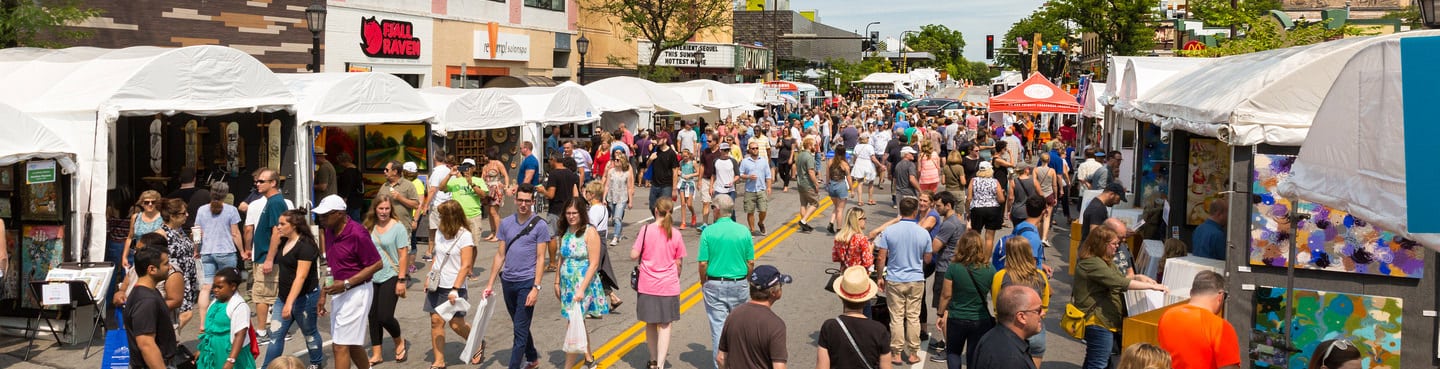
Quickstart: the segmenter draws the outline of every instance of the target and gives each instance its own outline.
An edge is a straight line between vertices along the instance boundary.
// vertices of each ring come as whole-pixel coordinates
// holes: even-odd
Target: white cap
[[[402,166],[402,170],[406,172],[416,172],[418,171],[418,167],[416,163],[412,162],[405,162]]]
[[[322,215],[327,214],[333,211],[344,211],[347,209],[345,201],[339,195],[329,195],[322,199],[319,203],[320,204],[311,211],[318,215]]]
[[[915,149],[914,148],[909,146],[906,146],[901,149],[901,153],[904,154],[915,154],[917,153]]]
[[[474,159],[470,158],[465,158],[467,159],[462,160],[462,164],[476,165],[476,161]]]
[[[993,170],[993,166],[991,162],[985,161],[981,161],[978,165],[978,170]]]

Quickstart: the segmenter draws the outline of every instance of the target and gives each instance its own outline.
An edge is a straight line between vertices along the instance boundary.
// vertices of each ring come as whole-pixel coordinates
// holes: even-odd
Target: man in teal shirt
[[[730,217],[720,217],[702,232],[697,259],[699,266],[699,275],[703,283],[702,291],[707,314],[712,332],[712,353],[718,352],[719,337],[725,321],[731,310],[747,301],[749,297],[748,284],[745,280],[754,266],[754,241],[747,227],[737,223]],[[734,202],[729,196],[716,196],[714,200],[718,215],[733,214]]]
[[[270,309],[277,297],[278,270],[274,268],[275,255],[268,253],[272,245],[279,244],[279,237],[273,230],[282,214],[290,209],[279,189],[278,174],[275,170],[266,168],[260,170],[255,179],[256,190],[266,197],[265,206],[261,209],[251,211],[262,211],[254,232],[252,253],[255,262],[261,263],[252,291],[251,300],[256,304],[255,315],[260,322],[254,327],[267,327],[270,320],[280,320],[278,308],[272,313]],[[268,342],[268,328],[256,330],[261,342]],[[267,320],[263,318],[268,314],[276,315]]]

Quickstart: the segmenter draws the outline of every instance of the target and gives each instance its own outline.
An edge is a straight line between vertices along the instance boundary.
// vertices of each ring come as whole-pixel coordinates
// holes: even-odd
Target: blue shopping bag
[[[115,314],[116,328],[106,332],[101,369],[128,369],[130,360],[130,354],[127,337],[127,333],[123,323],[122,312],[118,307]]]

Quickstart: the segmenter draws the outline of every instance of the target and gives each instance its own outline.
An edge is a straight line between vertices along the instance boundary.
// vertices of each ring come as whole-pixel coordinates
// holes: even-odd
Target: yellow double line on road
[[[629,352],[637,346],[645,342],[644,334],[645,322],[637,322],[617,336],[611,339],[591,353],[596,357],[599,368],[607,368],[619,361]],[[798,230],[798,226],[794,224],[786,224],[779,231],[764,238],[755,245],[756,249],[755,256],[757,260],[785,239]],[[704,282],[703,280],[692,285],[680,294],[681,305],[680,310],[682,315],[703,299],[700,289]],[[817,209],[807,222],[821,214],[832,205],[829,196],[821,200]]]

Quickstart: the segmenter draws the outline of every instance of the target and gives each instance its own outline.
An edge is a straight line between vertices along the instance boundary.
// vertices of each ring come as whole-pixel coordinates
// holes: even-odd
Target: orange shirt
[[[1240,349],[1234,328],[1222,318],[1203,308],[1187,304],[1169,309],[1161,318],[1158,325],[1158,338],[1160,347],[1171,354],[1173,369],[1212,369],[1241,363]]]

